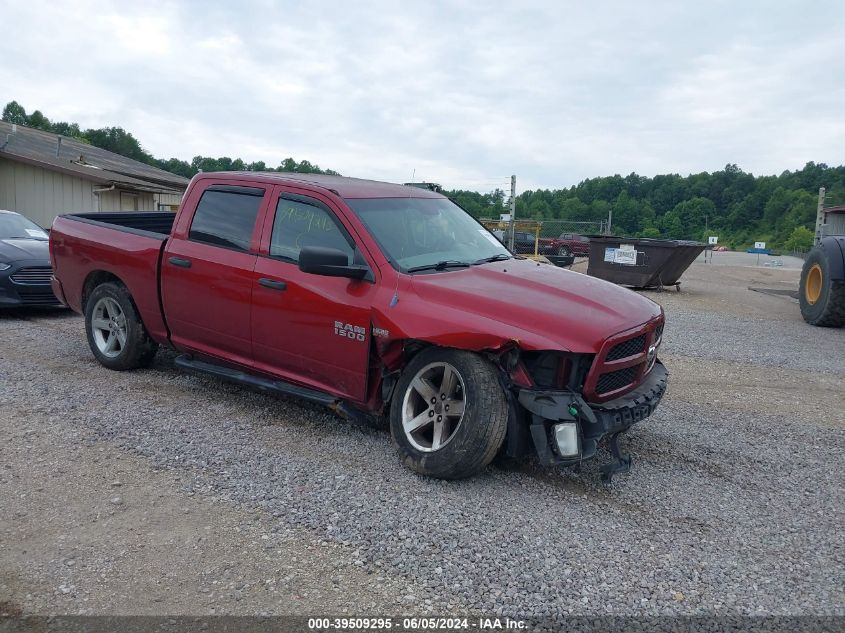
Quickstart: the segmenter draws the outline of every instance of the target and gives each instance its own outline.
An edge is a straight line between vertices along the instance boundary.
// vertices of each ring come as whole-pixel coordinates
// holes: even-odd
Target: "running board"
[[[259,377],[231,368],[195,359],[190,354],[183,354],[176,357],[174,364],[178,367],[185,370],[210,375],[224,380],[249,386],[264,391],[271,391],[282,395],[295,397],[336,409],[340,403],[339,399],[326,393],[282,381],[275,381]]]

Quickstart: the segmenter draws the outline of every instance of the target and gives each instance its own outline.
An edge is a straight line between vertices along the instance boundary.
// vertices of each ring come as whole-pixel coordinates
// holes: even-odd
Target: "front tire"
[[[572,254],[570,249],[566,246],[560,246],[558,250],[558,255],[561,256],[569,256]]]
[[[97,286],[92,292],[86,304],[85,311],[86,332],[90,349],[99,363],[110,369],[121,371],[150,365],[159,346],[149,336],[138,314],[127,288],[120,283],[110,282]]]
[[[835,281],[831,278],[832,268],[827,252],[823,248],[817,247],[809,252],[802,269],[799,291],[799,300],[802,316],[807,323],[817,326],[838,327],[845,325],[845,281]]]
[[[403,462],[417,473],[443,479],[460,479],[475,475],[491,462],[501,447],[507,428],[508,410],[506,398],[498,378],[498,370],[487,360],[476,354],[464,351],[436,348],[431,348],[416,355],[404,370],[394,391],[390,411],[391,434],[403,455]]]

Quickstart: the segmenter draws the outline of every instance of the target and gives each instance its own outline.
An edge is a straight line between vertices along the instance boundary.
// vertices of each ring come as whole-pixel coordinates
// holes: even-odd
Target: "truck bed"
[[[73,218],[88,223],[108,226],[110,228],[115,228],[129,232],[141,232],[145,234],[157,234],[163,238],[169,237],[176,215],[172,212],[103,212],[99,213],[69,214],[63,217]]]
[[[175,214],[168,212],[101,212],[103,213],[69,214],[58,216],[53,224],[50,237],[51,256],[54,272],[53,290],[70,307],[79,313],[84,310],[84,298],[93,283],[111,279],[118,280],[127,287],[151,336],[161,343],[167,342],[167,332],[159,299],[159,273],[162,255],[175,219]]]

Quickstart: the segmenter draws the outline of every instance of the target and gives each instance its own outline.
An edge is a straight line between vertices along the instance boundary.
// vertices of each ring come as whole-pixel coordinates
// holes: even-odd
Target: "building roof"
[[[443,198],[444,196],[429,190],[416,187],[378,181],[331,175],[298,173],[292,172],[260,172],[245,171],[241,172],[204,172],[203,176],[223,177],[247,181],[252,180],[258,182],[277,181],[281,183],[298,184],[305,184],[329,190],[344,198],[350,199],[361,198]]]
[[[825,214],[845,214],[845,205],[841,206],[834,206],[825,208],[824,211]]]
[[[136,190],[166,193],[182,193],[188,185],[188,179],[82,142],[66,136],[0,121],[0,157],[27,163],[79,177],[106,185],[115,185]]]

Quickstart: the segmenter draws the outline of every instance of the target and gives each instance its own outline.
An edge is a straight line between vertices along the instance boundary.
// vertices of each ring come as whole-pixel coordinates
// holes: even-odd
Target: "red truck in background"
[[[557,238],[540,238],[540,252],[545,255],[588,257],[590,250],[590,241],[588,237],[579,234],[571,233],[563,233]]]
[[[599,440],[608,436],[615,460],[602,467],[606,478],[629,468],[631,459],[620,452],[617,437],[653,412],[667,387],[667,372],[655,355],[662,339],[664,316],[659,305],[630,291],[591,277],[511,255],[489,231],[444,196],[424,189],[339,177],[296,173],[201,173],[191,181],[178,213],[97,213],[59,216],[53,224],[50,239],[55,295],[84,317],[89,345],[100,364],[122,371],[150,364],[159,345],[177,350],[176,366],[326,405],[353,419],[386,418],[406,464],[419,473],[444,478],[471,477],[501,452],[515,457],[533,455],[543,464],[572,464],[595,455]]]

